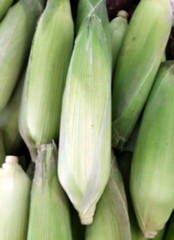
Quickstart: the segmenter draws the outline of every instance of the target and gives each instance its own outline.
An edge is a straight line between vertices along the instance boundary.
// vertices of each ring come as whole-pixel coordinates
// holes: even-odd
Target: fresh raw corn
[[[37,151],[37,145],[50,143],[53,139],[57,141],[59,133],[60,118],[62,99],[68,66],[69,64],[71,54],[73,41],[73,24],[69,0],[49,0],[43,13],[38,23],[38,24],[32,45],[26,76],[24,90],[21,107],[20,118],[20,132],[31,153],[32,160],[34,161]]]
[[[119,171],[117,167],[114,159],[112,162],[111,173],[109,181],[101,198],[97,206],[96,212],[94,218],[94,223],[87,227],[86,232],[86,240],[118,240],[131,240],[130,224],[129,221],[127,206],[122,179]]]
[[[14,5],[14,6],[10,8],[7,14],[3,20],[0,24],[0,112],[7,103],[11,95],[17,81],[20,75],[28,55],[32,38],[35,30],[37,20],[41,12],[42,8],[40,0],[21,0]]]
[[[119,56],[116,67],[113,85],[112,112],[112,143],[114,147],[122,148],[123,144],[126,142],[134,127],[144,105],[149,93],[156,74],[162,59],[172,26],[172,17],[173,19],[172,6],[170,0],[141,0],[136,9],[131,19]]]
[[[13,156],[7,156],[4,163],[0,169],[0,227],[0,239],[5,240],[24,240],[26,239],[28,219],[29,201],[31,183],[29,178],[18,163],[18,158]]]
[[[148,238],[145,238],[143,234],[138,225],[135,214],[133,208],[129,190],[129,183],[130,173],[130,169],[132,158],[132,153],[130,152],[123,152],[119,158],[118,165],[122,175],[124,182],[125,189],[127,198],[129,213],[129,218],[131,230],[131,240],[145,240]],[[165,228],[163,228],[163,229],[159,231],[157,235],[155,236],[154,240],[162,240],[165,232]]]
[[[28,229],[27,240],[54,240],[58,239],[63,240],[72,240],[69,211],[65,195],[58,181],[56,168],[57,156],[57,150],[54,144],[48,144],[39,146],[38,151],[38,155],[36,161],[36,165],[34,177],[32,185],[30,206],[29,221]]]
[[[143,234],[141,230],[138,225],[136,218],[131,202],[129,201],[128,200],[129,215],[131,227],[131,239],[134,240],[147,240]],[[152,239],[157,240],[163,240],[164,235],[166,228],[164,227],[163,229],[159,231],[155,237]],[[129,200],[129,198],[127,199]]]
[[[167,229],[166,235],[164,239],[165,240],[173,240],[174,238],[174,214],[170,220],[169,225]]]
[[[173,146],[174,138],[174,110],[173,106],[174,98],[174,61],[170,61],[162,64],[158,73],[144,112],[138,137],[132,162],[131,171],[130,188],[135,211],[139,225],[146,238],[153,238],[161,228],[162,229],[169,218],[174,208],[174,187],[173,189],[174,176],[173,172],[174,166],[174,150]]]
[[[4,144],[6,155],[13,155],[17,152],[21,145],[22,141],[21,137],[19,133],[18,124],[19,110],[21,98],[23,87],[24,78],[25,74],[24,73],[20,80],[15,89],[15,90],[6,106],[0,113],[0,126],[1,132],[2,130]]]
[[[123,11],[119,11],[116,18],[113,19],[110,23],[111,42],[112,48],[112,57],[113,67],[115,67],[117,58],[118,58],[119,54],[124,38],[127,31],[128,26],[128,22],[127,20],[128,14],[127,12],[122,10]],[[114,71],[114,68],[113,69]]]
[[[12,4],[13,0],[1,0],[0,3],[0,21],[2,19],[10,6]]]
[[[0,131],[0,168],[4,162],[5,156],[6,156],[5,152],[4,141],[2,131]]]
[[[58,174],[61,183],[75,208],[79,213],[82,224],[91,224],[97,203],[103,192],[109,178],[111,157],[111,67],[111,62],[110,41],[109,24],[106,10],[105,1],[98,1],[91,11],[83,21],[77,35],[73,52],[69,68],[63,100],[61,121],[59,148]]]

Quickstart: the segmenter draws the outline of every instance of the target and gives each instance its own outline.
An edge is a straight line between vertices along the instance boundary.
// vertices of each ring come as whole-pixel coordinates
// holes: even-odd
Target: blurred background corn
[[[39,20],[32,45],[25,81],[24,90],[22,100],[20,116],[20,132],[30,151],[32,159],[34,160],[37,154],[37,145],[42,144],[50,143],[53,139],[57,141],[59,133],[59,126],[61,109],[62,99],[66,77],[67,70],[70,59],[73,41],[73,24],[69,0],[49,0],[43,13]]]
[[[57,239],[66,240],[72,240],[71,231],[69,211],[67,200],[63,191],[60,186],[58,181],[56,168],[57,156],[57,150],[55,144],[49,144],[47,145],[41,145],[38,150],[38,155],[36,161],[36,165],[34,177],[32,184],[31,196],[30,209],[28,231],[27,240],[53,240]]]
[[[58,169],[59,178],[62,185],[74,206],[79,213],[82,224],[91,224],[93,220],[96,204],[101,196],[109,178],[111,155],[111,70],[111,60],[109,24],[106,10],[105,1],[90,1],[85,0],[79,3],[82,10],[77,12],[81,15],[79,19],[83,19],[80,26],[75,42],[74,48],[69,67],[65,90],[63,100],[61,120]],[[82,16],[86,6],[91,7],[91,11],[87,13],[87,17]]]
[[[17,81],[18,80],[28,56],[32,38],[36,27],[37,20],[42,10],[42,5],[40,0],[21,0],[14,5],[14,6],[10,8],[7,14],[3,20],[0,24],[0,85],[0,112],[4,108],[8,101],[12,93]]]
[[[22,240],[26,239],[28,220],[29,201],[31,184],[30,180],[26,174],[22,169],[18,163],[18,158],[13,156],[7,156],[5,162],[0,169],[0,227],[0,239],[7,240]]]
[[[173,141],[174,143],[174,110],[173,106],[174,98],[174,61],[169,61],[162,64],[159,71],[145,109],[136,145],[131,168],[130,190],[137,219],[143,233],[146,238],[153,238],[161,228],[162,229],[169,218],[174,208],[174,190],[173,186],[174,176],[173,172],[174,166],[173,158],[174,154]]]
[[[87,227],[86,232],[86,240],[116,240],[114,239],[123,240],[131,240],[131,235],[129,218],[125,193],[121,175],[116,164],[116,159],[113,157],[110,176],[109,181],[99,202],[97,206],[96,213],[94,219],[94,223]]]
[[[116,67],[113,85],[112,114],[112,138],[113,146],[116,147],[121,148],[127,140],[135,125],[147,98],[164,53],[171,29],[172,25],[172,19],[173,15],[170,0],[141,0],[136,9],[131,19],[119,57]]]

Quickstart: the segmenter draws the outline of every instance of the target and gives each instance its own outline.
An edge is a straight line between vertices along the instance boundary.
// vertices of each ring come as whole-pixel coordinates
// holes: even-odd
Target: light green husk
[[[122,240],[131,240],[130,224],[129,221],[127,206],[125,195],[124,188],[121,176],[114,159],[113,158],[111,169],[111,173],[109,181],[101,198],[97,206],[96,212],[94,218],[94,223],[87,227],[86,232],[86,240],[117,240],[115,239]]]
[[[18,79],[22,71],[28,55],[31,43],[32,38],[36,27],[37,20],[42,10],[42,7],[39,0],[21,0],[12,7],[10,9],[0,25],[0,86],[0,112],[4,108],[8,101],[12,93]]]
[[[15,154],[21,146],[22,142],[21,135],[20,137],[18,126],[19,110],[21,98],[23,87],[25,73],[24,73],[21,78],[14,91],[9,101],[6,106],[0,113],[0,128],[2,132],[5,150],[6,154],[9,155]]]
[[[145,111],[143,116],[139,133],[133,158],[131,173],[131,177],[130,186],[133,203],[138,221],[140,227],[146,238],[153,238],[161,228],[162,229],[172,213],[174,206],[174,187],[173,189],[174,176],[173,172],[174,166],[173,158],[174,154],[173,141],[174,143],[174,110],[173,106],[174,98],[174,61],[170,61],[162,64],[159,71],[154,85],[146,106]]]
[[[28,231],[27,240],[53,240],[57,239],[64,240],[72,240],[70,222],[69,209],[67,204],[67,200],[63,191],[60,186],[58,181],[56,168],[57,154],[57,150],[55,144],[49,144],[47,145],[41,145],[38,151],[38,155],[36,161],[36,165],[34,177],[32,185],[31,196],[30,209]]]
[[[68,72],[66,86],[63,99],[60,135],[58,171],[59,178],[62,185],[74,206],[79,213],[82,224],[91,224],[93,220],[96,204],[101,196],[109,178],[111,154],[111,55],[109,42],[109,24],[104,0],[98,2],[97,6],[92,9],[87,18],[83,20],[75,42],[75,45]],[[104,23],[103,27],[103,19],[105,19]]]
[[[13,156],[7,156],[5,162],[0,169],[0,227],[0,239],[7,240],[22,240],[26,239],[28,219],[29,201],[31,183],[30,180],[19,164],[17,162],[19,159]]]
[[[68,66],[71,54],[73,41],[73,23],[71,13],[70,4],[68,0],[49,0],[43,13],[39,21],[34,38],[30,55],[25,82],[24,90],[21,107],[20,118],[20,132],[31,153],[32,160],[36,159],[37,145],[49,143],[53,140],[57,140],[59,133],[60,118],[62,99]]]
[[[9,8],[13,1],[14,0],[1,0],[0,3],[0,21],[2,19]]]
[[[135,125],[147,98],[163,56],[172,26],[172,19],[173,15],[170,0],[141,0],[136,9],[130,21],[123,45],[120,52],[115,72],[113,87],[112,112],[112,117],[113,121],[112,126],[112,140],[114,147],[121,147],[127,140]]]
[[[132,152],[123,152],[119,158],[118,165],[120,170],[123,177],[126,194],[127,198],[129,213],[129,217],[131,229],[131,239],[134,240],[145,240],[148,238],[145,238],[141,230],[138,225],[134,211],[132,204],[132,203],[129,190],[129,183],[130,173],[130,169],[132,158]],[[154,238],[154,240],[162,240],[165,232],[165,226],[163,229],[158,232],[158,233]]]
[[[112,54],[113,70],[114,70],[118,56],[125,36],[127,31],[128,26],[128,22],[127,20],[128,14],[127,12],[122,10],[118,12],[117,17],[114,18],[110,23],[111,42],[112,50]]]

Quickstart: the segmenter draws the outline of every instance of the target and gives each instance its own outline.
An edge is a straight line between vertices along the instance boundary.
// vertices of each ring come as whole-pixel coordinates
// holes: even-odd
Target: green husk
[[[2,132],[4,144],[5,151],[7,155],[12,155],[17,154],[18,151],[22,143],[22,140],[20,135],[19,132],[18,126],[19,110],[21,98],[23,87],[24,79],[24,75],[26,74],[23,74],[12,95],[9,101],[6,106],[0,113],[0,128]]]
[[[3,18],[9,8],[13,1],[14,0],[1,0],[0,5],[0,20]]]
[[[170,0],[141,0],[136,9],[131,19],[119,56],[115,72],[113,85],[112,114],[113,123],[112,124],[112,134],[113,146],[122,148],[122,147],[127,140],[133,129],[139,116],[146,101],[163,56],[171,30],[173,14]]]
[[[114,18],[110,23],[111,42],[112,48],[112,54],[113,70],[114,70],[118,56],[125,36],[127,31],[128,25],[128,19],[127,21],[128,14],[127,12],[122,10],[118,12],[117,17]]]
[[[0,169],[0,227],[0,238],[4,240],[22,240],[26,239],[27,228],[28,220],[29,200],[31,183],[28,177],[17,162],[19,160],[13,156],[7,156],[5,162]]]
[[[4,108],[8,101],[12,93],[18,79],[23,69],[23,67],[27,59],[28,54],[30,49],[31,42],[35,29],[38,18],[42,10],[42,6],[41,5],[40,0],[21,0],[12,7],[10,9],[0,25],[0,86],[0,112]]]
[[[148,238],[145,238],[138,225],[132,203],[129,190],[130,173],[130,169],[132,160],[132,152],[123,152],[119,158],[118,165],[122,175],[124,182],[125,189],[127,198],[129,214],[130,223],[131,227],[131,239],[134,240],[145,240]],[[165,227],[160,231],[159,231],[157,235],[154,238],[154,240],[162,240],[165,232]]]
[[[173,172],[174,164],[173,158],[174,154],[173,141],[174,143],[174,110],[173,106],[174,98],[174,61],[170,61],[162,64],[159,71],[154,85],[146,106],[143,116],[132,163],[130,187],[133,203],[138,221],[140,227],[146,238],[153,238],[161,228],[162,229],[172,213],[174,206],[174,190],[173,186],[174,176]]]
[[[71,13],[70,4],[68,0],[49,0],[43,13],[39,20],[38,24],[32,45],[26,76],[20,115],[20,132],[25,142],[29,149],[33,162],[37,154],[37,145],[50,143],[53,139],[57,141],[59,134],[60,117],[62,100],[67,70],[70,59],[73,41],[73,25]]]
[[[36,165],[34,177],[32,185],[31,196],[30,209],[28,231],[27,240],[53,240],[57,239],[66,240],[72,240],[70,222],[69,209],[67,204],[67,200],[63,191],[60,186],[58,181],[56,169],[57,151],[55,144],[49,144],[47,145],[41,145],[38,150],[38,155],[36,161]],[[39,228],[37,227],[39,223]]]
[[[127,206],[125,195],[124,188],[121,176],[114,159],[113,159],[112,163],[110,179],[100,200],[97,206],[96,212],[93,224],[87,227],[86,232],[86,240],[115,240],[115,239],[122,240],[131,240],[130,224],[129,221]]]
[[[96,204],[103,192],[109,177],[111,154],[111,76],[111,55],[109,42],[109,24],[104,0],[98,2],[97,6],[83,21],[76,37],[74,49],[70,63],[63,100],[61,120],[61,124],[59,146],[59,152],[58,173],[60,181],[75,208],[79,213],[82,224],[91,224],[93,220]],[[104,30],[107,25],[107,31]],[[103,24],[104,17],[105,20]]]

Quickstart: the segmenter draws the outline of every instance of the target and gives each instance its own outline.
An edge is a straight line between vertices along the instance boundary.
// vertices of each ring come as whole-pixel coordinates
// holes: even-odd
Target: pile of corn
[[[0,169],[0,240],[143,240],[147,239],[164,240],[174,240],[174,218],[172,214],[174,207],[174,60],[166,60],[165,54],[173,23],[174,0],[140,0],[129,22],[127,12],[123,10],[109,23],[105,0],[80,0],[75,21],[72,17],[70,0],[19,0],[15,2],[11,0],[1,0],[0,7]]]

